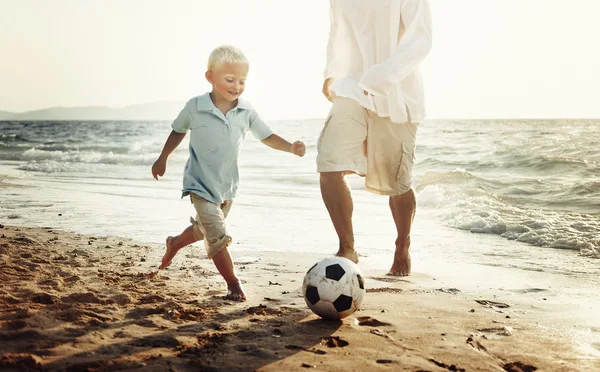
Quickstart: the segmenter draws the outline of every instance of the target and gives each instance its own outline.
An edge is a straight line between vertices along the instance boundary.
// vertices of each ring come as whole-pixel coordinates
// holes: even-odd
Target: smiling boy
[[[182,197],[189,195],[197,214],[195,220],[191,219],[192,224],[177,236],[169,236],[166,240],[166,250],[159,269],[167,268],[180,249],[199,240],[204,240],[207,253],[227,283],[228,291],[226,298],[237,301],[246,301],[246,296],[235,273],[232,259],[227,248],[233,240],[227,233],[225,219],[230,209],[238,188],[239,182],[238,156],[247,131],[251,131],[256,138],[269,147],[301,156],[305,155],[305,145],[299,141],[291,143],[275,134],[260,118],[250,104],[240,98],[245,88],[249,67],[248,61],[240,49],[230,46],[219,46],[210,54],[205,77],[212,86],[212,92],[190,99],[172,124],[172,130],[159,157],[152,167],[152,174],[155,179],[164,175],[168,157],[182,141],[188,131],[190,131],[189,157],[184,170]]]

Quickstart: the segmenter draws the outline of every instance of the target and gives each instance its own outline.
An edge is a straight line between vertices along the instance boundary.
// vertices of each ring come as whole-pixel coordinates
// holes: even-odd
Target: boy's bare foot
[[[224,299],[226,299],[239,302],[243,302],[247,300],[246,296],[244,292],[240,283],[238,281],[238,283],[230,285],[228,285],[228,292]]]
[[[410,254],[408,249],[396,249],[395,255],[394,257],[394,261],[390,270],[386,275],[393,276],[409,276],[411,273],[411,261]]]
[[[166,240],[166,251],[162,259],[161,265],[159,266],[159,270],[162,270],[166,268],[171,264],[172,260],[175,256],[179,250],[181,248],[175,249],[173,249],[171,245],[172,241],[175,237],[169,236]]]
[[[359,262],[358,255],[354,249],[348,250],[344,250],[340,249],[336,254],[336,256],[346,258],[350,260],[356,264]]]

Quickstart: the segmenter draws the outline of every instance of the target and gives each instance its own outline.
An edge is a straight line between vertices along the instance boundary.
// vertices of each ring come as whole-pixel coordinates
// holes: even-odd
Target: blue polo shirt
[[[216,204],[220,204],[235,197],[239,183],[238,156],[247,131],[251,131],[257,139],[262,140],[273,134],[272,130],[262,121],[251,105],[243,100],[238,99],[238,105],[225,115],[214,105],[208,92],[188,101],[173,123],[172,128],[175,132],[185,133],[189,130],[191,135],[189,145],[189,158],[185,167],[183,179],[183,197],[192,192]]]

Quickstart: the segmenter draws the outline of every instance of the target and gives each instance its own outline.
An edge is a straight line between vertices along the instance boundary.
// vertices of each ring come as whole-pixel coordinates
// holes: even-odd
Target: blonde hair
[[[207,67],[208,70],[213,70],[221,65],[228,63],[233,63],[248,64],[248,60],[244,54],[240,49],[230,45],[221,45],[214,49],[209,56]]]

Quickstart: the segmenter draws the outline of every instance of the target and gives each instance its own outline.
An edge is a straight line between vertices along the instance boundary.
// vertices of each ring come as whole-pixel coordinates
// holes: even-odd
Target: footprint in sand
[[[31,302],[35,303],[44,304],[51,304],[56,302],[57,301],[56,297],[44,292],[40,292],[42,293],[36,293],[30,298]]]
[[[509,305],[504,303],[487,300],[475,300],[475,302],[479,303],[479,304],[484,306],[495,310],[503,308],[508,308],[511,306]]]
[[[247,313],[253,315],[262,315],[260,316],[275,315],[279,316],[283,315],[283,310],[287,310],[287,308],[282,307],[277,309],[268,307],[268,306],[260,304],[259,306],[251,307],[246,310]]]
[[[5,354],[0,357],[0,367],[5,368],[3,367],[9,368],[9,370],[42,370],[42,359],[38,356],[26,354]]]
[[[525,288],[523,289],[519,289],[513,290],[513,292],[522,294],[531,293],[537,293],[547,291],[549,291],[549,289],[535,288]]]
[[[98,297],[95,293],[91,292],[85,292],[81,293],[73,293],[69,295],[62,298],[62,301],[66,303],[91,303],[104,304],[105,301]]]
[[[537,367],[520,362],[516,361],[518,362],[515,362],[507,363],[503,365],[503,369],[508,372],[532,372],[537,370]]]
[[[336,347],[344,347],[349,345],[349,342],[342,339],[338,336],[328,336],[330,337],[326,337],[322,338],[321,343],[331,348]]]
[[[467,344],[473,348],[478,351],[482,351],[486,353],[487,353],[487,348],[483,345],[477,340],[476,340],[471,336],[469,336],[466,341]]]
[[[513,334],[514,331],[512,327],[498,327],[494,328],[486,328],[478,329],[476,330],[482,333],[484,338],[491,339],[495,338],[496,339],[504,338],[505,336],[509,336]]]
[[[390,283],[404,282],[407,283],[414,284],[414,283],[410,281],[405,279],[401,279],[396,277],[369,277],[369,279],[371,279],[383,282]]]
[[[402,293],[406,291],[400,288],[396,288],[384,287],[382,288],[367,288],[366,291],[368,293]]]
[[[369,316],[365,316],[361,317],[357,318],[359,326],[377,327],[382,326],[388,326],[392,325],[390,323],[382,322],[376,319]]]
[[[434,359],[430,358],[429,361],[441,368],[446,369],[450,371],[456,371],[463,372],[467,371],[463,368],[457,367],[456,365],[452,364],[453,365],[448,365],[442,362],[440,362]]]
[[[171,336],[167,335],[159,335],[157,336],[150,336],[134,340],[128,343],[130,345],[140,347],[165,348],[174,348],[180,346],[181,344],[177,339]]]
[[[3,327],[3,329],[10,330],[19,330],[26,327],[27,325],[27,323],[25,321],[21,320],[14,320],[6,323],[5,324]]]
[[[371,330],[370,329],[370,333],[378,336],[383,337],[390,340],[394,340],[392,336],[391,336],[387,333],[376,328]]]

